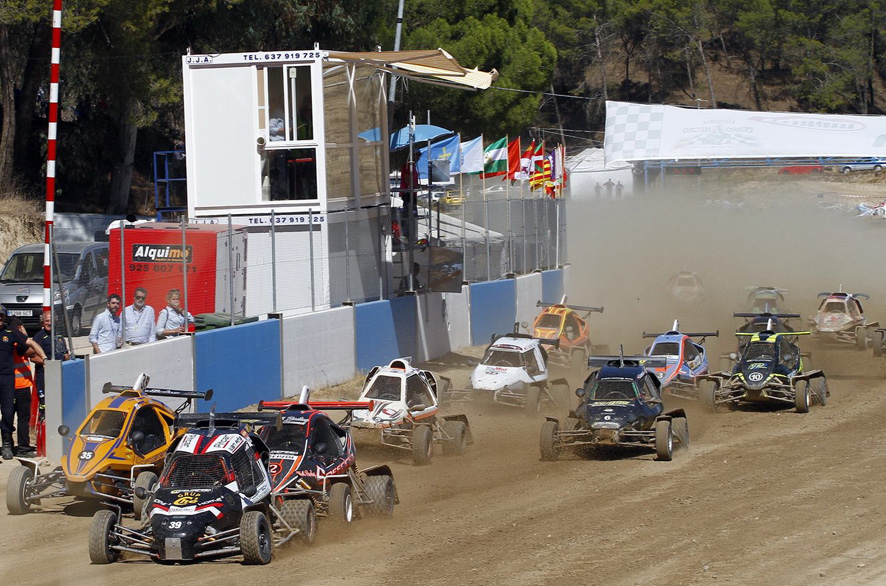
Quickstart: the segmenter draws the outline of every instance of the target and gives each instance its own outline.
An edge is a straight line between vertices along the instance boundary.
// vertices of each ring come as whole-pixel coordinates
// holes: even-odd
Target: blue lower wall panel
[[[62,422],[70,428],[72,433],[76,430],[85,419],[87,414],[86,405],[86,375],[85,371],[86,361],[81,359],[66,361],[62,363]],[[63,442],[66,447],[68,442]]]
[[[542,287],[543,299],[549,303],[558,303],[564,294],[564,272],[561,268],[542,272]]]
[[[269,319],[235,327],[223,328],[198,333],[194,336],[195,352],[195,382],[197,390],[204,391],[211,388],[214,392],[212,400],[217,411],[234,411],[263,400],[279,400],[282,391],[279,320]]]
[[[513,278],[499,281],[470,284],[470,313],[472,346],[488,344],[493,334],[505,334],[513,331],[516,313],[516,286]]]
[[[356,359],[356,368],[364,373],[375,366],[386,364],[395,358],[413,355],[415,346],[415,301],[411,295],[380,301],[355,305]]]

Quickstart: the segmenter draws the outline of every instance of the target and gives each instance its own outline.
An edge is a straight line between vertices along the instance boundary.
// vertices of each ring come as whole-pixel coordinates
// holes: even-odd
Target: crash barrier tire
[[[873,356],[878,357],[883,356],[884,336],[886,332],[883,331],[875,330],[875,331],[872,337],[872,344]]]
[[[828,399],[828,387],[826,378],[823,376],[816,380],[817,384],[816,401],[820,406],[826,406]]]
[[[801,380],[794,384],[795,394],[795,405],[797,413],[808,413],[810,408],[811,398],[811,391],[809,381],[805,380]]]
[[[154,472],[148,471],[142,471],[136,478],[134,488],[142,488],[150,492],[154,490],[158,482],[158,477]],[[148,496],[144,499],[139,498],[133,491],[133,511],[135,520],[140,520],[146,511],[152,497]]]
[[[863,326],[858,326],[855,328],[856,342],[856,348],[861,351],[865,351],[867,348],[867,328]]]
[[[118,517],[114,511],[106,510],[100,510],[94,514],[89,534],[89,554],[91,562],[95,564],[109,564],[115,562],[118,556],[118,552],[110,547],[117,542],[112,536],[114,528],[117,524]]]
[[[671,461],[673,456],[673,432],[672,425],[670,420],[657,420],[655,426],[655,446],[657,459],[661,461]]]
[[[540,438],[540,452],[542,461],[556,461],[559,456],[559,449],[556,440],[556,436],[559,430],[559,424],[554,421],[546,420],[541,427]]]
[[[6,498],[7,506],[8,510],[11,515],[23,515],[30,511],[31,505],[27,498],[30,488],[34,480],[34,475],[32,470],[24,465],[13,469],[9,476],[7,483]]]
[[[719,384],[715,381],[708,380],[698,381],[699,393],[699,399],[705,411],[711,413],[715,413],[720,409],[716,401],[719,388]]]
[[[532,385],[526,390],[525,403],[526,414],[530,416],[536,415],[540,409],[542,388]]]
[[[684,417],[677,417],[672,420],[673,435],[677,438],[680,448],[688,449],[689,445],[689,431],[687,419]]]
[[[284,521],[294,529],[298,530],[298,536],[301,541],[309,545],[313,543],[316,537],[317,527],[316,511],[312,500],[308,498],[299,498],[297,499],[288,499],[284,501],[280,510],[280,514]]]
[[[246,565],[266,565],[271,561],[273,546],[272,536],[268,520],[264,513],[256,510],[245,512],[240,523],[240,538],[242,554]]]
[[[444,442],[443,447],[444,454],[451,455],[463,455],[467,449],[467,429],[464,421],[453,420],[443,422],[444,433],[453,439]]]
[[[433,452],[433,433],[430,427],[426,425],[421,425],[416,427],[413,433],[412,444],[412,449],[413,461],[415,465],[426,465],[430,464]]]
[[[366,482],[366,492],[372,502],[367,508],[369,513],[374,516],[389,517],[393,516],[395,503],[395,489],[393,479],[390,475],[370,476]]]
[[[332,485],[329,495],[328,511],[327,514],[329,519],[339,526],[345,526],[350,524],[353,520],[354,514],[352,492],[351,487],[348,483],[340,482]]]

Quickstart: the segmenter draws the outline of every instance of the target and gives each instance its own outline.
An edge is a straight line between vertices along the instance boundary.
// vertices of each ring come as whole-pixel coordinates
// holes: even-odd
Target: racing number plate
[[[165,560],[182,560],[182,555],[181,538],[165,538]]]

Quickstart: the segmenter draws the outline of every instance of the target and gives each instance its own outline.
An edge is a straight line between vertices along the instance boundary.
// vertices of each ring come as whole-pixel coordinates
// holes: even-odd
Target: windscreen
[[[306,442],[306,425],[290,424],[283,424],[279,430],[274,426],[266,426],[263,435],[265,441],[271,451],[280,451],[293,452],[299,454],[303,452]]]
[[[222,486],[233,480],[233,473],[229,473],[221,456],[213,454],[199,454],[177,453],[167,465],[160,481],[160,486],[164,488],[179,489],[193,489],[210,488]]]
[[[493,366],[512,367],[517,367],[521,366],[520,352],[500,350],[502,349],[491,348],[486,351],[481,364]]]
[[[674,342],[662,342],[654,345],[649,355],[662,356],[660,355],[673,356],[679,356],[680,352],[678,343]]]
[[[42,252],[16,254],[11,257],[0,274],[0,281],[7,282],[26,282],[43,283],[43,268],[44,256]],[[79,255],[67,253],[58,255],[58,268],[62,281],[71,280],[74,276]]]
[[[110,438],[115,438],[119,436],[122,430],[126,417],[126,413],[120,411],[104,410],[98,410],[93,413],[81,430],[80,435],[102,436]]]
[[[388,401],[399,401],[401,397],[401,385],[402,379],[399,377],[380,375],[375,378],[372,383],[365,396],[367,398]]]
[[[744,361],[765,361],[774,360],[776,352],[775,345],[771,343],[761,342],[753,342],[748,345],[745,351],[743,358]]]
[[[634,400],[637,396],[636,390],[632,381],[626,380],[604,380],[598,382],[591,394],[591,400],[598,401],[623,400]]]
[[[557,329],[560,327],[562,316],[551,314],[541,314],[535,326],[536,328]]]

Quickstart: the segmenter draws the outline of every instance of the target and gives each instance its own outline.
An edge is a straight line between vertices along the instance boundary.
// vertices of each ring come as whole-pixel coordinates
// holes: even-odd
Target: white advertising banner
[[[886,157],[886,116],[872,116],[743,111],[719,109],[697,109],[607,101],[604,149],[606,162],[652,160],[787,157],[791,158],[856,157]]]

